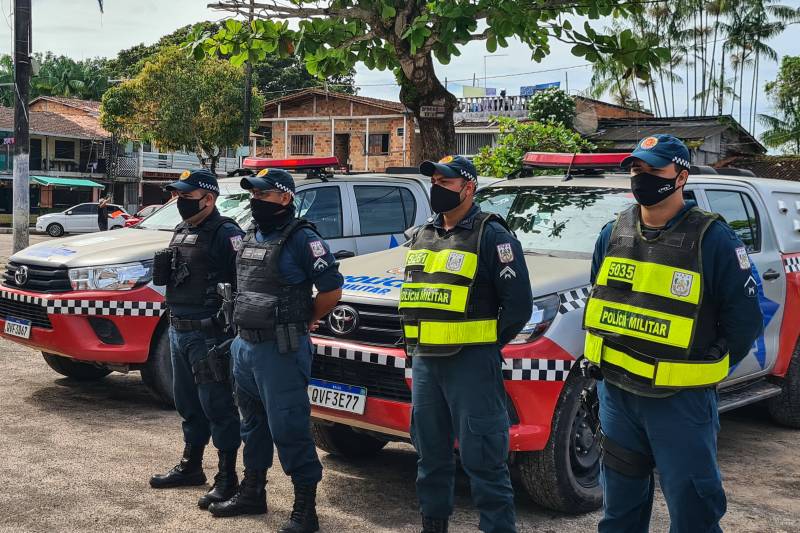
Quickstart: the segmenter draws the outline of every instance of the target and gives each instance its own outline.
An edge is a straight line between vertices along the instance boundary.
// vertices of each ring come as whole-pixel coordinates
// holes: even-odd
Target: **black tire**
[[[117,230],[122,228],[124,226],[118,225],[116,225],[109,228],[111,230]]]
[[[387,441],[362,433],[357,432],[348,426],[341,424],[334,424],[330,425],[312,420],[312,434],[317,447],[331,454],[349,459],[355,459],[373,456],[386,446]]]
[[[81,362],[65,357],[53,354],[42,352],[43,357],[48,366],[56,372],[62,375],[77,381],[95,381],[103,378],[112,372],[109,369],[88,363]]]
[[[152,345],[147,361],[141,370],[141,376],[144,383],[159,402],[166,407],[174,408],[173,383],[173,373],[170,348],[167,328],[162,328],[155,333],[159,336]]]
[[[520,480],[533,501],[546,508],[569,514],[580,514],[598,509],[602,504],[602,491],[599,480],[600,466],[600,451],[599,442],[591,428],[580,400],[581,390],[590,385],[592,393],[597,394],[592,381],[574,374],[566,381],[553,416],[550,439],[542,451],[516,453],[515,463]]]
[[[52,223],[47,226],[46,230],[47,234],[53,237],[59,237],[65,234],[64,227],[60,224],[56,223]]]
[[[786,374],[781,383],[782,389],[781,394],[767,400],[767,405],[770,416],[776,422],[782,425],[793,428],[800,429],[800,340],[796,345]]]

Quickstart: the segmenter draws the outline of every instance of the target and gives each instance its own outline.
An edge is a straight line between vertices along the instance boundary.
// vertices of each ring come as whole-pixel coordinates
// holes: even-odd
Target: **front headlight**
[[[545,333],[557,315],[560,304],[560,299],[557,294],[554,294],[538,298],[533,301],[533,309],[531,317],[528,322],[516,337],[509,342],[509,344],[520,344],[532,342]]]
[[[124,264],[68,269],[72,290],[129,290],[151,281],[152,277],[152,261],[145,261]]]

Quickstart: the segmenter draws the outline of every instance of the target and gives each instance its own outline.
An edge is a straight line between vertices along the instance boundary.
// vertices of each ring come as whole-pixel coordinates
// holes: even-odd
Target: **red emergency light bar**
[[[527,152],[523,159],[523,164],[530,167],[549,168],[596,169],[605,168],[619,168],[623,160],[631,154],[629,153],[588,153],[584,154],[536,152]]]
[[[339,167],[339,160],[335,157],[317,157],[286,159],[271,159],[255,157],[246,157],[243,163],[244,168],[255,170],[274,168],[289,170],[300,169],[317,169],[335,167]]]

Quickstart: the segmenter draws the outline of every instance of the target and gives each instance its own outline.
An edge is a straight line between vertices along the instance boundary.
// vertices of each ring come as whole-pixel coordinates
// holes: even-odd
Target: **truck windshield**
[[[249,193],[244,192],[232,194],[224,194],[219,196],[216,203],[218,209],[222,215],[234,219],[240,226],[245,227],[249,224],[250,220]],[[142,221],[137,227],[142,229],[161,230],[173,231],[176,226],[182,221],[175,202],[172,201]]]
[[[516,235],[525,251],[544,254],[589,256],[593,253],[595,242],[603,226],[615,218],[618,213],[635,202],[629,190],[605,188],[529,186],[525,187],[491,187],[480,190],[476,195],[475,201],[483,211],[495,213],[504,217]]]

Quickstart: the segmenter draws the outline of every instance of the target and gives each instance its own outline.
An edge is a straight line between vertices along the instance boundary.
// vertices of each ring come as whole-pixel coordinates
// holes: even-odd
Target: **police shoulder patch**
[[[319,271],[323,270],[328,267],[328,263],[322,258],[321,257],[316,260],[316,261],[313,266],[314,271]]]
[[[497,249],[498,257],[501,263],[511,263],[514,259],[514,254],[510,243],[503,243],[498,245],[497,244]]]
[[[737,259],[741,270],[751,270],[751,265],[750,260],[745,247],[743,246],[741,247],[737,247],[736,250]]]
[[[239,251],[242,245],[242,236],[238,235],[234,235],[236,236],[231,236],[229,239],[232,247],[235,251]]]
[[[312,254],[315,258],[324,256],[326,252],[322,241],[319,240],[309,241],[309,244]]]

